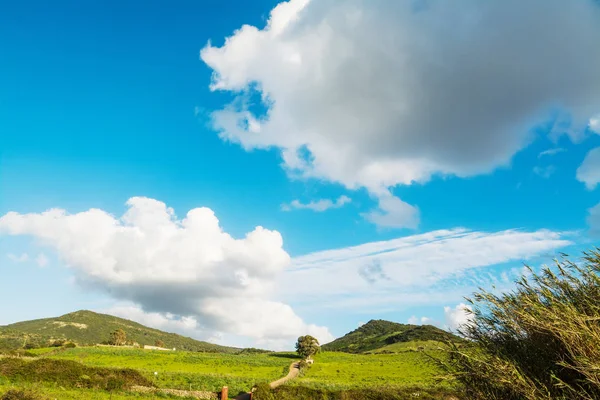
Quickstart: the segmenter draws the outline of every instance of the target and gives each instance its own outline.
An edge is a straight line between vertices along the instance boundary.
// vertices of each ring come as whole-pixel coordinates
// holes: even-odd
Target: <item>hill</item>
[[[382,320],[372,320],[344,336],[322,346],[322,349],[326,351],[337,351],[351,353],[362,353],[379,349],[397,343],[417,341],[462,341],[462,339],[455,335],[431,325],[417,325],[403,324]]]
[[[212,352],[225,352],[230,353],[239,351],[239,349],[217,345],[183,336],[154,329],[129,320],[113,316],[84,310],[81,310],[58,317],[19,322],[0,327],[0,348],[13,349],[25,347],[42,347],[47,346],[56,339],[65,339],[81,345],[93,345],[105,342],[109,339],[110,333],[119,328],[126,332],[127,340],[142,345],[154,345],[159,340],[163,342],[165,348],[176,348],[180,350]]]

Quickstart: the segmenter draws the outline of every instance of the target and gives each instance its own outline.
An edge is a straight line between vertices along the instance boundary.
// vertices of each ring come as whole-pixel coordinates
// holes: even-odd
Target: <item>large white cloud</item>
[[[509,163],[513,155],[531,140],[529,128],[548,117],[550,109],[562,109],[573,123],[568,132],[583,130],[600,108],[600,8],[594,0],[488,0],[431,1],[345,0],[291,0],[275,7],[265,28],[244,25],[229,37],[221,48],[208,44],[201,52],[201,58],[214,72],[211,88],[240,94],[236,102],[212,115],[222,138],[240,143],[246,149],[276,147],[281,149],[286,169],[307,177],[317,177],[341,183],[350,188],[366,187],[376,198],[389,199],[389,186],[428,181],[434,173],[463,176],[484,173]],[[367,218],[382,225],[414,226],[419,214],[406,203],[388,204]],[[253,89],[259,92],[267,108],[266,114],[253,113],[244,97]]]
[[[95,208],[72,215],[58,208],[37,214],[8,213],[0,218],[0,234],[19,235],[31,235],[56,250],[61,258],[76,271],[79,281],[96,286],[108,291],[117,298],[141,305],[145,311],[187,317],[199,322],[202,328],[212,331],[230,332],[265,342],[272,340],[291,340],[302,334],[311,333],[326,341],[331,338],[327,329],[306,324],[290,307],[271,298],[272,288],[277,277],[290,263],[290,257],[283,249],[281,235],[277,232],[258,227],[241,239],[234,239],[222,230],[214,213],[209,208],[197,208],[188,212],[184,219],[177,219],[173,211],[162,202],[147,198],[135,197],[127,201],[128,211],[119,219],[103,211]]]
[[[589,151],[584,160],[576,172],[576,176],[578,180],[584,183],[589,190],[593,190],[597,185],[600,181],[600,147],[598,147]]]

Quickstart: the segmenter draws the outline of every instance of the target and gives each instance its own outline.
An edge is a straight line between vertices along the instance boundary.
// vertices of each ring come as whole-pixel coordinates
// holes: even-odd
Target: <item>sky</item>
[[[6,4],[0,14],[0,212],[0,305],[0,325],[87,309],[121,316],[164,330],[227,345],[288,349],[299,335],[312,334],[324,344],[374,318],[453,329],[468,320],[464,300],[480,287],[510,290],[529,264],[535,271],[565,252],[574,258],[600,244],[600,5],[595,0],[456,0],[363,1],[359,0],[220,1],[22,1]]]

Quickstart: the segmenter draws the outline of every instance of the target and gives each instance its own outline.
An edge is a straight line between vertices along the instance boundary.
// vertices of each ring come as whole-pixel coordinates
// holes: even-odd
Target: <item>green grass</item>
[[[430,387],[435,386],[435,377],[442,372],[423,354],[419,352],[406,351],[400,354],[363,354],[359,355],[337,352],[326,352],[319,354],[315,357],[315,364],[305,371],[302,377],[296,380],[291,384],[333,390],[373,387],[407,387],[411,386]]]
[[[15,384],[4,379],[0,375],[0,397],[10,390],[26,390],[38,394],[40,399],[80,400],[119,400],[169,398],[168,396],[157,394],[143,394],[120,391],[116,391],[112,393],[112,398],[110,392],[104,390],[92,389],[71,389],[49,384],[31,383],[21,383]]]
[[[149,350],[105,347],[83,347],[49,352],[53,349],[36,349],[31,352],[39,356],[32,360],[42,359],[77,361],[87,367],[112,368],[128,368],[136,370],[158,387],[189,390],[218,391],[224,386],[228,386],[231,397],[248,390],[258,383],[276,380],[286,374],[290,363],[298,359],[294,353],[247,353],[239,354],[153,351]],[[313,393],[332,393],[347,390],[382,389],[398,393],[415,388],[438,390],[435,384],[435,376],[441,372],[424,354],[415,350],[420,346],[430,349],[427,353],[435,353],[438,343],[434,342],[395,343],[393,349],[398,354],[353,354],[338,352],[324,352],[317,355],[315,364],[304,371],[303,376],[287,384],[295,388],[302,387],[314,389]],[[101,399],[108,398],[106,391],[82,390],[50,385],[46,382],[42,392],[51,398],[70,399],[84,398]],[[120,392],[118,399],[144,396]],[[0,381],[0,392],[12,384],[6,381]]]
[[[154,351],[137,349],[99,348],[89,347],[69,349],[46,356],[51,358],[77,361],[89,366],[131,368],[139,371],[154,382],[158,387],[191,390],[219,391],[223,386],[229,386],[229,393],[237,393],[250,390],[255,383],[275,380],[284,375],[284,370],[288,369],[290,363],[298,358],[292,353],[262,353],[238,354]],[[154,372],[158,373],[155,378]]]

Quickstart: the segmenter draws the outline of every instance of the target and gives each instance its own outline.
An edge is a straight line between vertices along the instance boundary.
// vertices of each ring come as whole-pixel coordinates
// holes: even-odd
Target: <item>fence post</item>
[[[221,395],[220,399],[223,400],[228,400],[228,388],[229,387],[225,386],[222,388]]]

